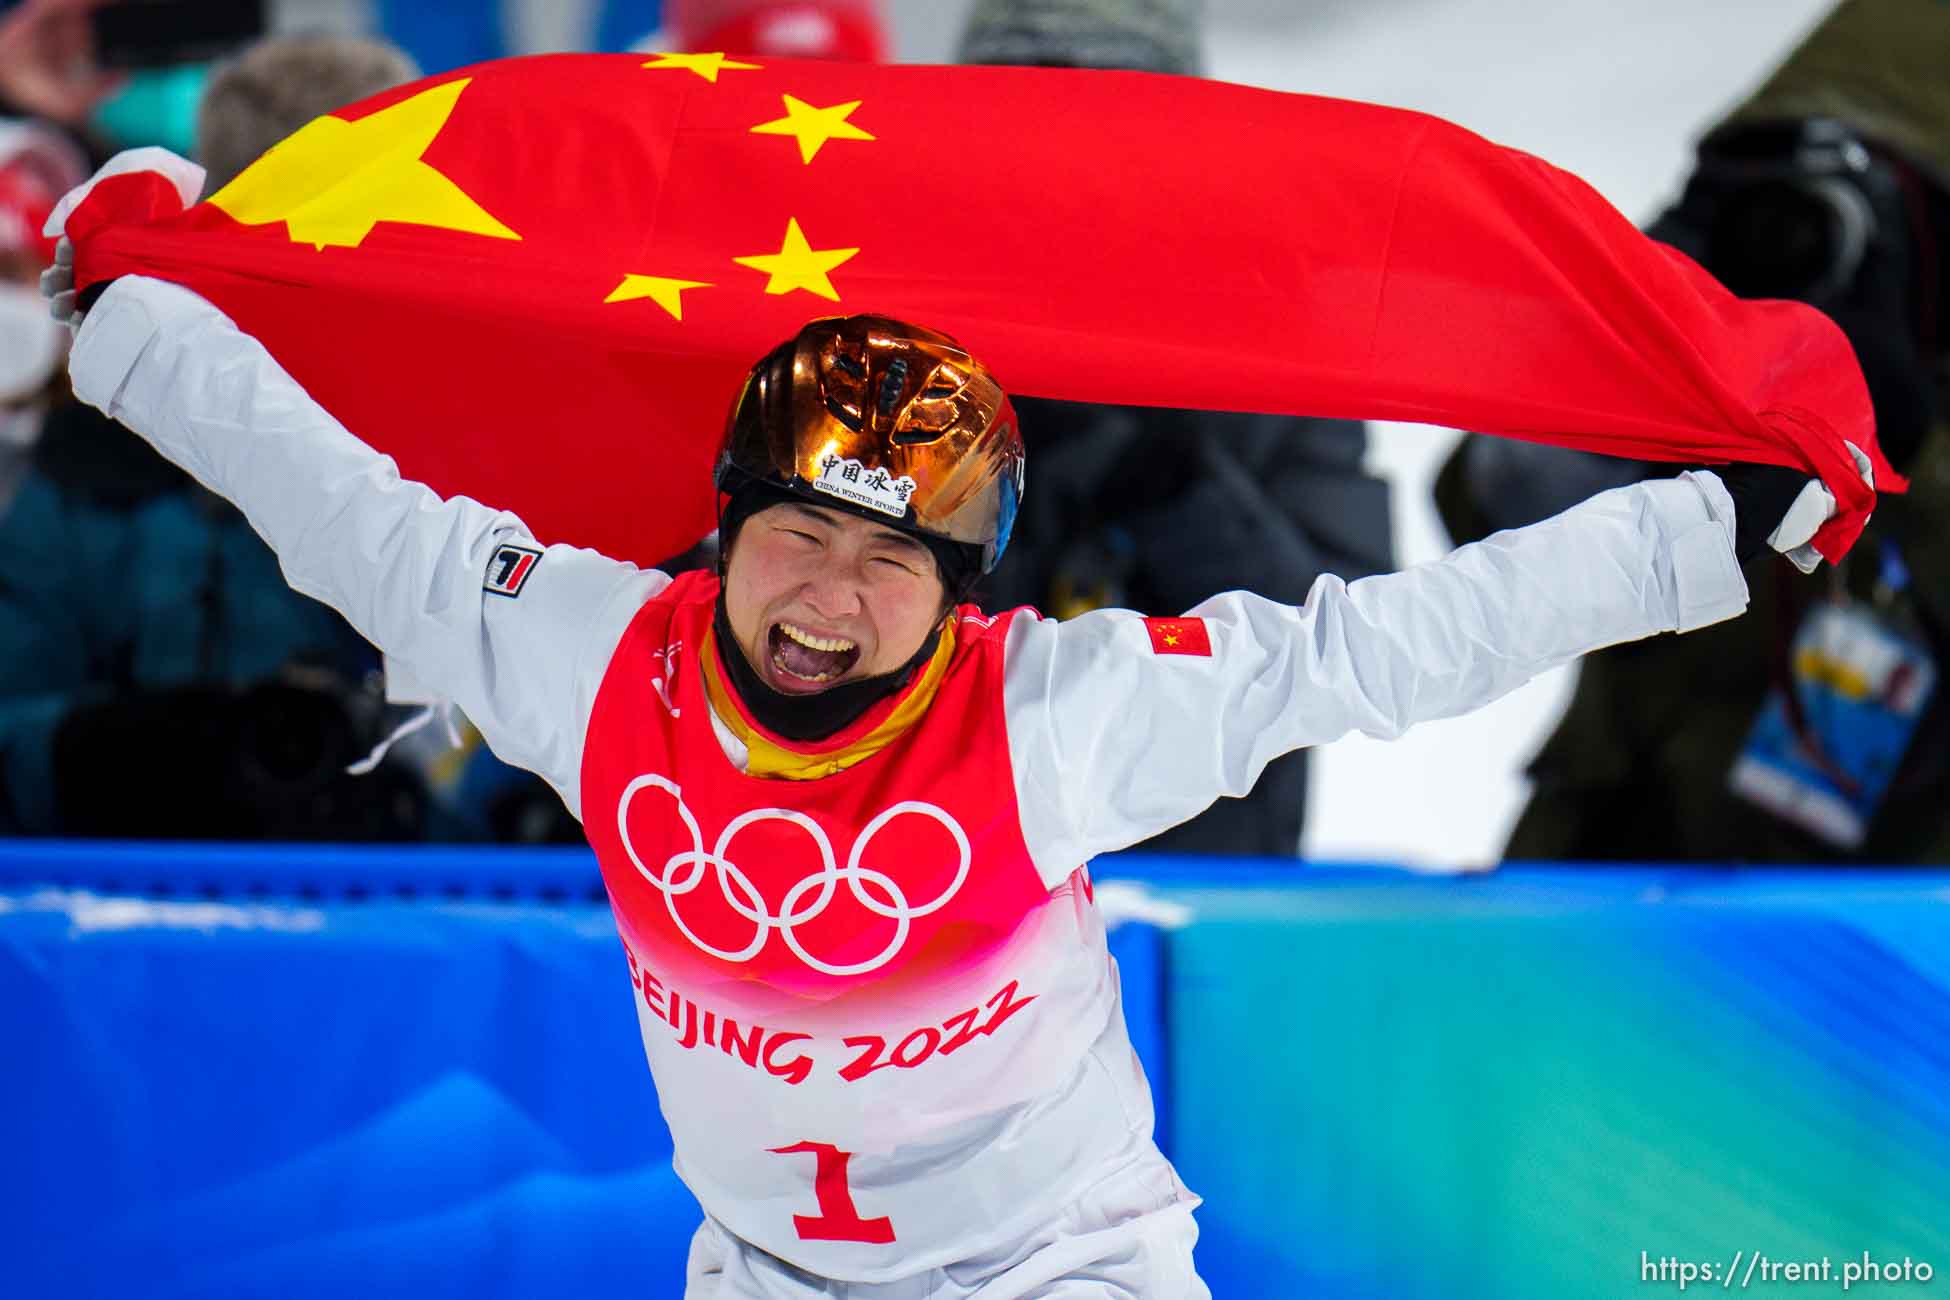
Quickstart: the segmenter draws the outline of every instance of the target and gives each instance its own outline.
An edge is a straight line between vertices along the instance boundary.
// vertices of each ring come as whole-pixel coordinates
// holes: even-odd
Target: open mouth
[[[858,644],[846,639],[819,636],[788,622],[773,624],[768,634],[768,654],[774,671],[787,683],[814,686],[827,684],[837,680],[854,666],[860,655]]]

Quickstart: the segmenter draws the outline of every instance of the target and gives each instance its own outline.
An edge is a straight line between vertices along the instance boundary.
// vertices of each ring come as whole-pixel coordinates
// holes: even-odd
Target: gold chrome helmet
[[[764,483],[818,505],[844,509],[927,539],[963,547],[979,573],[990,572],[1008,542],[1024,481],[1024,449],[1012,403],[988,371],[947,335],[884,317],[862,316],[816,320],[753,366],[729,421],[715,479],[720,492],[733,493],[750,483]]]

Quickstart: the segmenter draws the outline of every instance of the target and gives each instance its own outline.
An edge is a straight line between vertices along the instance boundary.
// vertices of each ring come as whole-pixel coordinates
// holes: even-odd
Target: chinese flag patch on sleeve
[[[1212,653],[1210,638],[1203,620],[1199,618],[1146,618],[1144,621],[1154,653],[1162,655],[1192,655],[1210,657]]]

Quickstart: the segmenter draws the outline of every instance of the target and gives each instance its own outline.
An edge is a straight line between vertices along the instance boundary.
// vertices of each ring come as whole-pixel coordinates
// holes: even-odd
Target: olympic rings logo
[[[815,971],[840,977],[879,970],[901,950],[915,920],[938,911],[956,895],[969,874],[972,856],[966,833],[950,814],[930,803],[905,800],[881,812],[863,828],[842,868],[826,832],[805,813],[772,807],[745,812],[728,823],[707,854],[701,829],[676,784],[661,776],[646,774],[631,781],[618,800],[617,823],[623,849],[642,878],[661,894],[675,926],[698,949],[725,962],[744,963],[760,954],[774,930],[799,960]],[[932,818],[948,832],[957,846],[960,861],[953,879],[933,900],[912,906],[897,882],[885,873],[860,865],[867,847],[883,827],[904,814]],[[774,915],[750,878],[727,855],[740,830],[767,819],[787,822],[807,832],[820,856],[821,868],[789,889]],[[895,924],[886,946],[869,960],[843,965],[827,962],[807,951],[796,934],[796,927],[823,914],[843,880],[860,907]],[[655,873],[640,860],[628,830],[628,813],[637,794],[652,788],[668,793],[689,833],[692,848],[672,854]],[[715,947],[692,931],[679,912],[678,900],[701,887],[707,868],[714,870],[724,903],[755,927],[751,941],[734,951]]]

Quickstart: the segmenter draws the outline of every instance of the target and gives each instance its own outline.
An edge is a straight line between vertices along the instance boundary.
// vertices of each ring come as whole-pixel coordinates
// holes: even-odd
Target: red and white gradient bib
[[[711,622],[717,579],[686,574],[644,607],[622,639],[597,696],[584,749],[582,806],[628,955],[639,1020],[682,1174],[710,1213],[747,1240],[827,1277],[875,1280],[963,1257],[1047,1207],[1076,1178],[1131,1142],[1130,1099],[1145,1092],[1126,1046],[1108,1084],[1084,1058],[1112,1026],[1125,1039],[1101,924],[1082,869],[1052,892],[1039,879],[1020,827],[1001,693],[1006,622],[967,610],[952,660],[926,713],[882,751],[835,775],[805,781],[753,778],[735,767],[716,734],[696,658]]]

